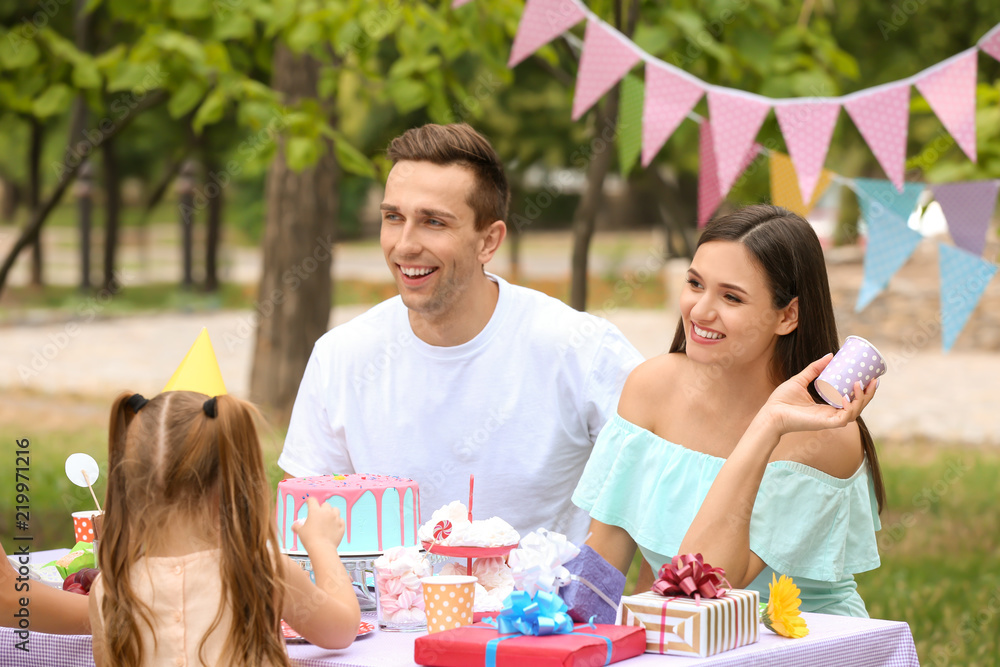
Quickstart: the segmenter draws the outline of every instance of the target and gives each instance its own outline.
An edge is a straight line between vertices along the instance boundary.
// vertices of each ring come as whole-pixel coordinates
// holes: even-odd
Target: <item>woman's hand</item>
[[[292,529],[309,553],[311,545],[320,545],[324,539],[331,542],[334,549],[338,547],[345,532],[345,524],[338,509],[326,503],[320,503],[313,497],[308,497],[307,502],[308,511],[306,519],[292,523]]]
[[[801,431],[814,431],[845,426],[856,420],[875,394],[877,379],[873,378],[866,388],[860,382],[856,382],[854,388],[855,398],[852,402],[847,396],[843,397],[843,409],[824,404],[815,403],[808,390],[809,386],[820,374],[829,363],[833,355],[829,354],[812,363],[801,372],[780,385],[774,390],[758,415],[774,428],[779,436],[787,433]]]

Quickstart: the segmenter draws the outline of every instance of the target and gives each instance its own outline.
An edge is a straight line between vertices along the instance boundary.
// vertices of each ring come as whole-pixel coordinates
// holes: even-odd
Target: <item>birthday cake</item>
[[[416,545],[420,518],[419,490],[416,481],[401,477],[371,474],[348,474],[305,477],[284,480],[278,483],[276,509],[278,534],[283,552],[294,554],[305,554],[292,529],[294,521],[307,517],[307,499],[311,497],[337,508],[346,525],[345,533],[338,550],[341,554],[363,554],[380,553],[392,547]]]

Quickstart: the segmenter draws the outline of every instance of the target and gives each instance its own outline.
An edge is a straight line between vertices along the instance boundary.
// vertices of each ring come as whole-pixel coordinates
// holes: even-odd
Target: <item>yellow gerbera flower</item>
[[[796,586],[791,578],[783,575],[778,580],[772,573],[772,581],[769,585],[769,602],[761,614],[763,622],[768,629],[782,636],[793,638],[800,638],[806,636],[809,632],[804,619],[800,615],[800,589]]]

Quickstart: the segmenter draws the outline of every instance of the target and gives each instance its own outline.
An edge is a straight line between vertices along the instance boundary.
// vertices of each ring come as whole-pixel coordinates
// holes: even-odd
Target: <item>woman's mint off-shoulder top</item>
[[[751,550],[765,562],[766,568],[746,587],[760,592],[762,602],[767,600],[772,573],[790,575],[801,591],[801,611],[868,617],[864,602],[857,592],[853,574],[877,568],[880,563],[875,534],[880,527],[874,489],[866,461],[852,477],[842,480],[795,461],[774,461],[767,465],[751,515],[749,541]],[[675,554],[725,459],[697,452],[665,440],[615,414],[602,431],[571,500],[599,521],[625,529],[638,545],[655,572]]]

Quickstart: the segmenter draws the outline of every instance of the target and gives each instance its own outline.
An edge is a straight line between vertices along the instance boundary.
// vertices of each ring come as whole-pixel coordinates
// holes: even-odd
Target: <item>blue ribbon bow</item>
[[[497,617],[499,633],[503,634],[516,633],[536,636],[573,633],[574,625],[568,614],[568,607],[559,595],[542,591],[537,592],[534,597],[523,591],[513,591],[504,602],[504,608]]]

